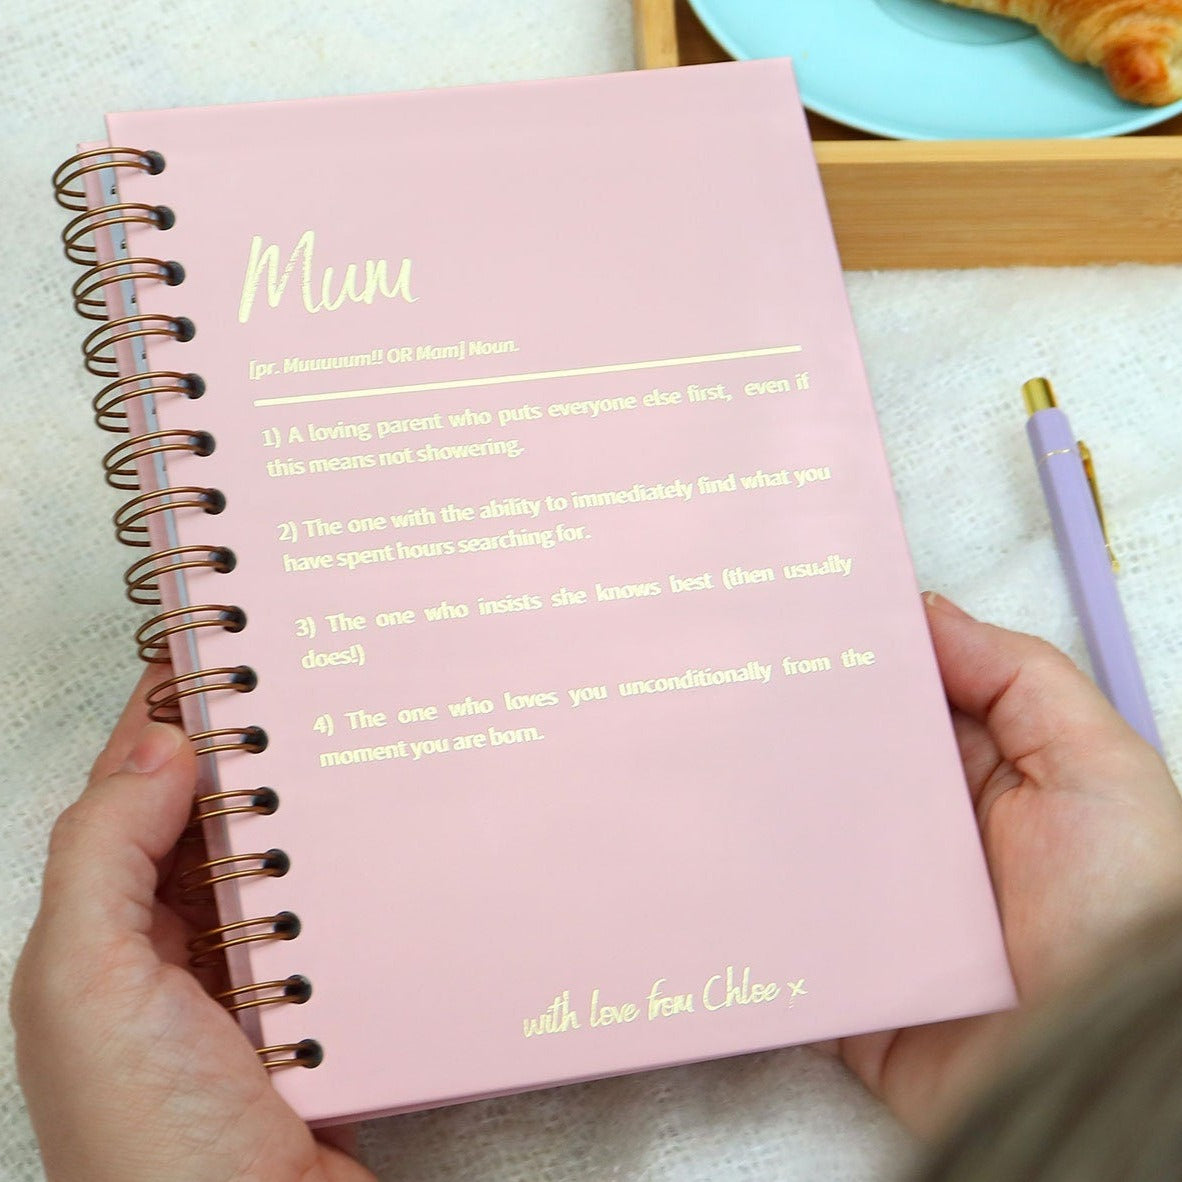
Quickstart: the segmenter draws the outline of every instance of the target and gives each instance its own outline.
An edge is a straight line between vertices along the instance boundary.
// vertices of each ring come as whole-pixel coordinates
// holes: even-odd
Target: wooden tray
[[[1182,262],[1182,116],[1133,136],[1092,139],[921,142],[880,139],[810,114],[809,121],[842,260],[848,269],[1088,264],[1133,261],[1165,263]],[[636,61],[644,69],[728,60],[684,0],[633,0]]]

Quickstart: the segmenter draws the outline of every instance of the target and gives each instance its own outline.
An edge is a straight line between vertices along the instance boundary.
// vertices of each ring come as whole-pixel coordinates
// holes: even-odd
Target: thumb
[[[96,773],[79,800],[65,810],[52,830],[42,898],[41,921],[53,927],[56,921],[65,921],[72,942],[94,946],[131,932],[150,932],[157,879],[157,863],[173,847],[189,819],[195,782],[196,758],[183,733],[177,727],[150,722],[133,739],[119,766]]]
[[[979,622],[944,597],[931,593],[925,596],[929,626],[948,703],[987,728],[1000,755],[1036,782],[1068,787],[1086,770],[1091,783],[1101,780],[1107,770],[1119,782],[1139,763],[1160,773],[1164,766],[1155,751],[1125,722],[1094,683],[1064,653],[1039,638]]]

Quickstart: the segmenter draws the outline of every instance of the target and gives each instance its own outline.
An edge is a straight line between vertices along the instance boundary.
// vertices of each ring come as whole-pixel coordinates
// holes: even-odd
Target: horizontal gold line
[[[409,385],[271,398],[255,399],[254,407],[262,407],[356,399],[380,396],[497,385],[591,375],[615,373],[789,354],[800,352],[803,346],[793,345],[768,348],[569,369],[544,371]]]

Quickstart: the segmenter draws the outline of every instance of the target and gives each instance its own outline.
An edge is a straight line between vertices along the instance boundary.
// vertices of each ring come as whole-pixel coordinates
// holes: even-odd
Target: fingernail
[[[974,618],[951,600],[933,591],[924,593],[924,598],[929,607],[952,617],[968,620],[973,620]]]
[[[145,727],[119,771],[143,774],[155,772],[164,766],[177,754],[184,739],[182,732],[175,726],[153,722]]]

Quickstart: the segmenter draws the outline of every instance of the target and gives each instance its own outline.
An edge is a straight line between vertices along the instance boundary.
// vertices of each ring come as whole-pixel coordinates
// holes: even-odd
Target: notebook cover
[[[169,457],[169,480],[223,490],[224,513],[177,513],[179,543],[232,547],[236,569],[188,577],[190,602],[239,604],[249,620],[239,635],[201,628],[194,660],[207,668],[248,664],[259,676],[254,692],[207,694],[208,725],[264,727],[268,749],[218,757],[221,787],[272,786],[282,801],[275,815],[231,818],[222,836],[232,851],[286,850],[292,867],[282,878],[246,878],[224,904],[228,918],[296,912],[299,938],[251,945],[234,966],[239,982],[304,974],[314,987],[307,1004],[264,1007],[254,1016],[265,1044],[319,1040],[323,1064],[274,1072],[274,1083],[306,1119],[320,1123],[991,1010],[1014,999],[996,913],[866,383],[789,63],[766,61],[550,82],[110,116],[110,142],[161,151],[166,170],[120,177],[121,199],[170,206],[174,228],[129,227],[129,254],[180,260],[184,284],[139,283],[141,310],[190,317],[193,341],[150,340],[149,368],[201,373],[203,398],[159,400],[159,426],[210,431],[213,455]]]

